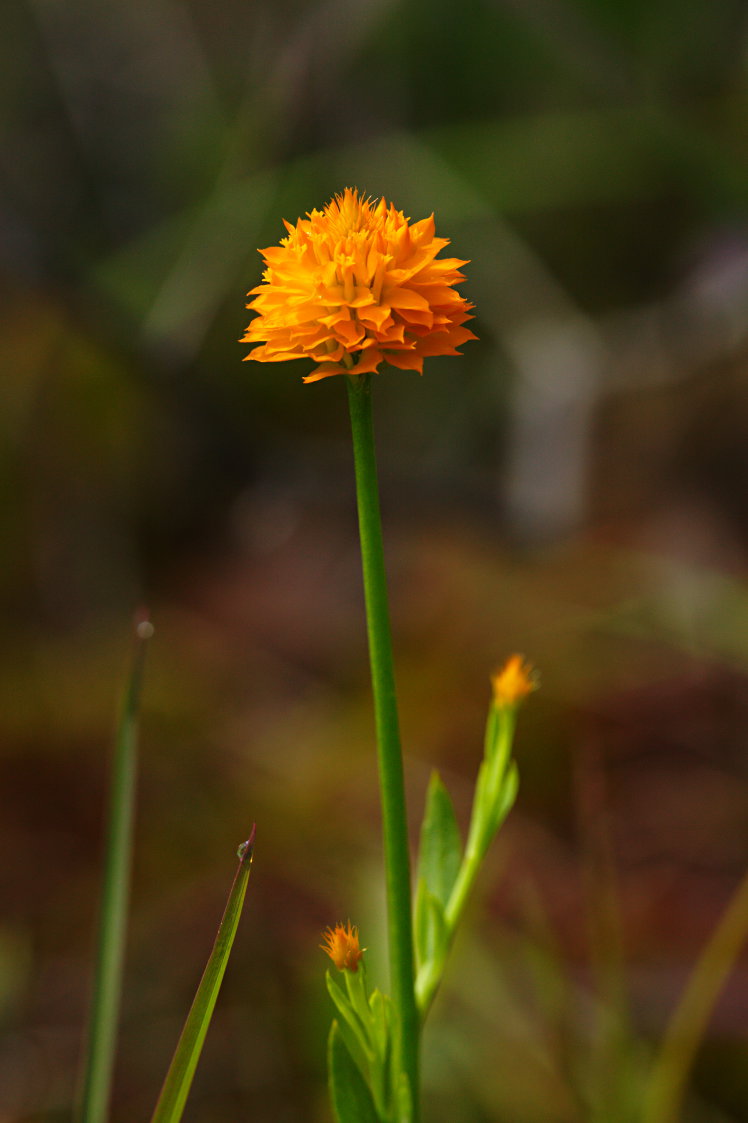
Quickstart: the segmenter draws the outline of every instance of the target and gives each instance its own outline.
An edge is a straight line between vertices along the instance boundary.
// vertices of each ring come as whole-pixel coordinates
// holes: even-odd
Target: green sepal
[[[337,1019],[332,1024],[328,1040],[328,1070],[330,1095],[336,1123],[381,1123],[371,1093],[348,1048]]]
[[[345,988],[348,999],[352,1008],[356,1013],[366,1032],[367,1040],[371,1041],[370,1025],[371,1017],[368,994],[365,979],[365,967],[362,963],[356,971],[345,969],[342,973],[345,983]]]
[[[514,804],[517,794],[519,782],[519,774],[516,764],[512,761],[503,776],[499,791],[496,796],[491,815],[488,842],[491,840],[500,827]]]
[[[421,828],[417,880],[423,879],[430,894],[445,907],[448,901],[459,871],[462,851],[462,841],[451,798],[438,773],[434,771],[431,776],[426,801],[423,823]]]

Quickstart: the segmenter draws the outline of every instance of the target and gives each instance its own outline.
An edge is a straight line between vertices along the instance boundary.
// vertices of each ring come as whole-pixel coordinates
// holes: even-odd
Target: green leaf
[[[368,1036],[368,1027],[364,1026],[358,1014],[352,1005],[348,996],[331,973],[327,970],[326,975],[327,989],[342,1019],[339,1025],[339,1029],[345,1041],[352,1056],[362,1073],[366,1073],[374,1060],[374,1054]]]
[[[255,828],[253,827],[248,841],[238,848],[239,864],[229,895],[213,948],[185,1023],[152,1118],[151,1123],[177,1123],[181,1118],[216,1002],[237,929],[246,892],[252,861]]]
[[[391,1005],[389,998],[382,994],[377,988],[372,994],[370,1000],[372,1036],[380,1058],[386,1058],[390,1042]]]
[[[343,1038],[337,1021],[333,1021],[328,1041],[328,1068],[330,1095],[337,1123],[382,1123],[375,1108],[371,1093],[349,1051]]]
[[[444,957],[449,938],[449,934],[443,906],[436,898],[429,894],[427,898],[428,915],[427,938],[427,957],[437,962]]]
[[[418,879],[423,879],[429,892],[445,907],[448,901],[460,867],[462,842],[451,799],[437,772],[433,772],[430,781],[420,839],[418,874]]]
[[[444,958],[449,940],[449,931],[442,903],[425,887],[425,883],[422,878],[418,885],[416,897],[416,918],[414,927],[417,961],[419,968],[431,962],[438,964]]]
[[[103,879],[93,992],[81,1082],[82,1093],[77,1115],[79,1123],[104,1123],[108,1114],[122,983],[129,890],[135,798],[138,715],[146,646],[154,631],[150,622],[143,616],[135,624],[135,648],[115,736],[105,847]]]
[[[371,1089],[376,1106],[384,1117],[389,1115],[384,1106],[391,1102],[392,1069],[393,1057],[391,1027],[391,1000],[376,989],[370,998],[372,1040],[377,1054],[376,1060],[371,1067]]]

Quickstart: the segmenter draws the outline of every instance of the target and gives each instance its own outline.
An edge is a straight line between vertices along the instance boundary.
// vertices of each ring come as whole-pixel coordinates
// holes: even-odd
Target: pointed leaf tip
[[[243,860],[247,854],[251,857],[250,845],[254,835],[254,831],[240,849],[242,860],[233,880],[228,899],[210,955],[185,1022],[150,1123],[180,1123],[214,1010],[238,926],[250,873],[250,862]]]
[[[426,799],[426,806],[421,830],[418,865],[418,879],[423,879],[430,894],[445,908],[459,871],[462,847],[461,837],[451,798],[438,773],[434,771],[431,777]]]

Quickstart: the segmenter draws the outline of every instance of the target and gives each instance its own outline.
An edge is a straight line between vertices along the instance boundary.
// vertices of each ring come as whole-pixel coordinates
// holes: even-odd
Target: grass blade
[[[246,892],[252,861],[255,831],[253,826],[249,839],[239,847],[239,865],[229,895],[213,948],[185,1023],[150,1123],[177,1123],[181,1118],[216,1002],[238,925]]]
[[[145,616],[136,621],[133,660],[121,707],[115,738],[104,856],[104,868],[91,1011],[82,1068],[80,1098],[77,1115],[79,1123],[104,1123],[108,1115],[122,984],[128,906],[135,796],[138,712],[147,643],[153,633],[152,626]]]
[[[706,1030],[710,1015],[748,937],[748,875],[744,875],[693,969],[682,996],[671,1019],[650,1076],[642,1117],[643,1123],[676,1123],[681,1116],[681,1106],[690,1069]]]

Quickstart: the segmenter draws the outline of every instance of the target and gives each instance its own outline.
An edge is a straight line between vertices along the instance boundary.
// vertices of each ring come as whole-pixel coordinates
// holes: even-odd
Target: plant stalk
[[[137,725],[146,646],[154,630],[144,615],[136,623],[133,661],[123,700],[115,738],[104,853],[104,866],[92,1001],[84,1058],[80,1096],[76,1114],[77,1123],[104,1123],[108,1116],[122,986],[132,850],[136,777]]]
[[[399,728],[379,502],[371,397],[370,375],[346,376],[352,430],[366,615],[377,741],[388,915],[388,938],[392,996],[400,1033],[395,1047],[399,1052],[400,1070],[408,1077],[413,1101],[413,1122],[417,1123],[419,1098],[418,1062],[420,1023],[415,996],[414,952],[412,922],[410,864],[403,765]]]

